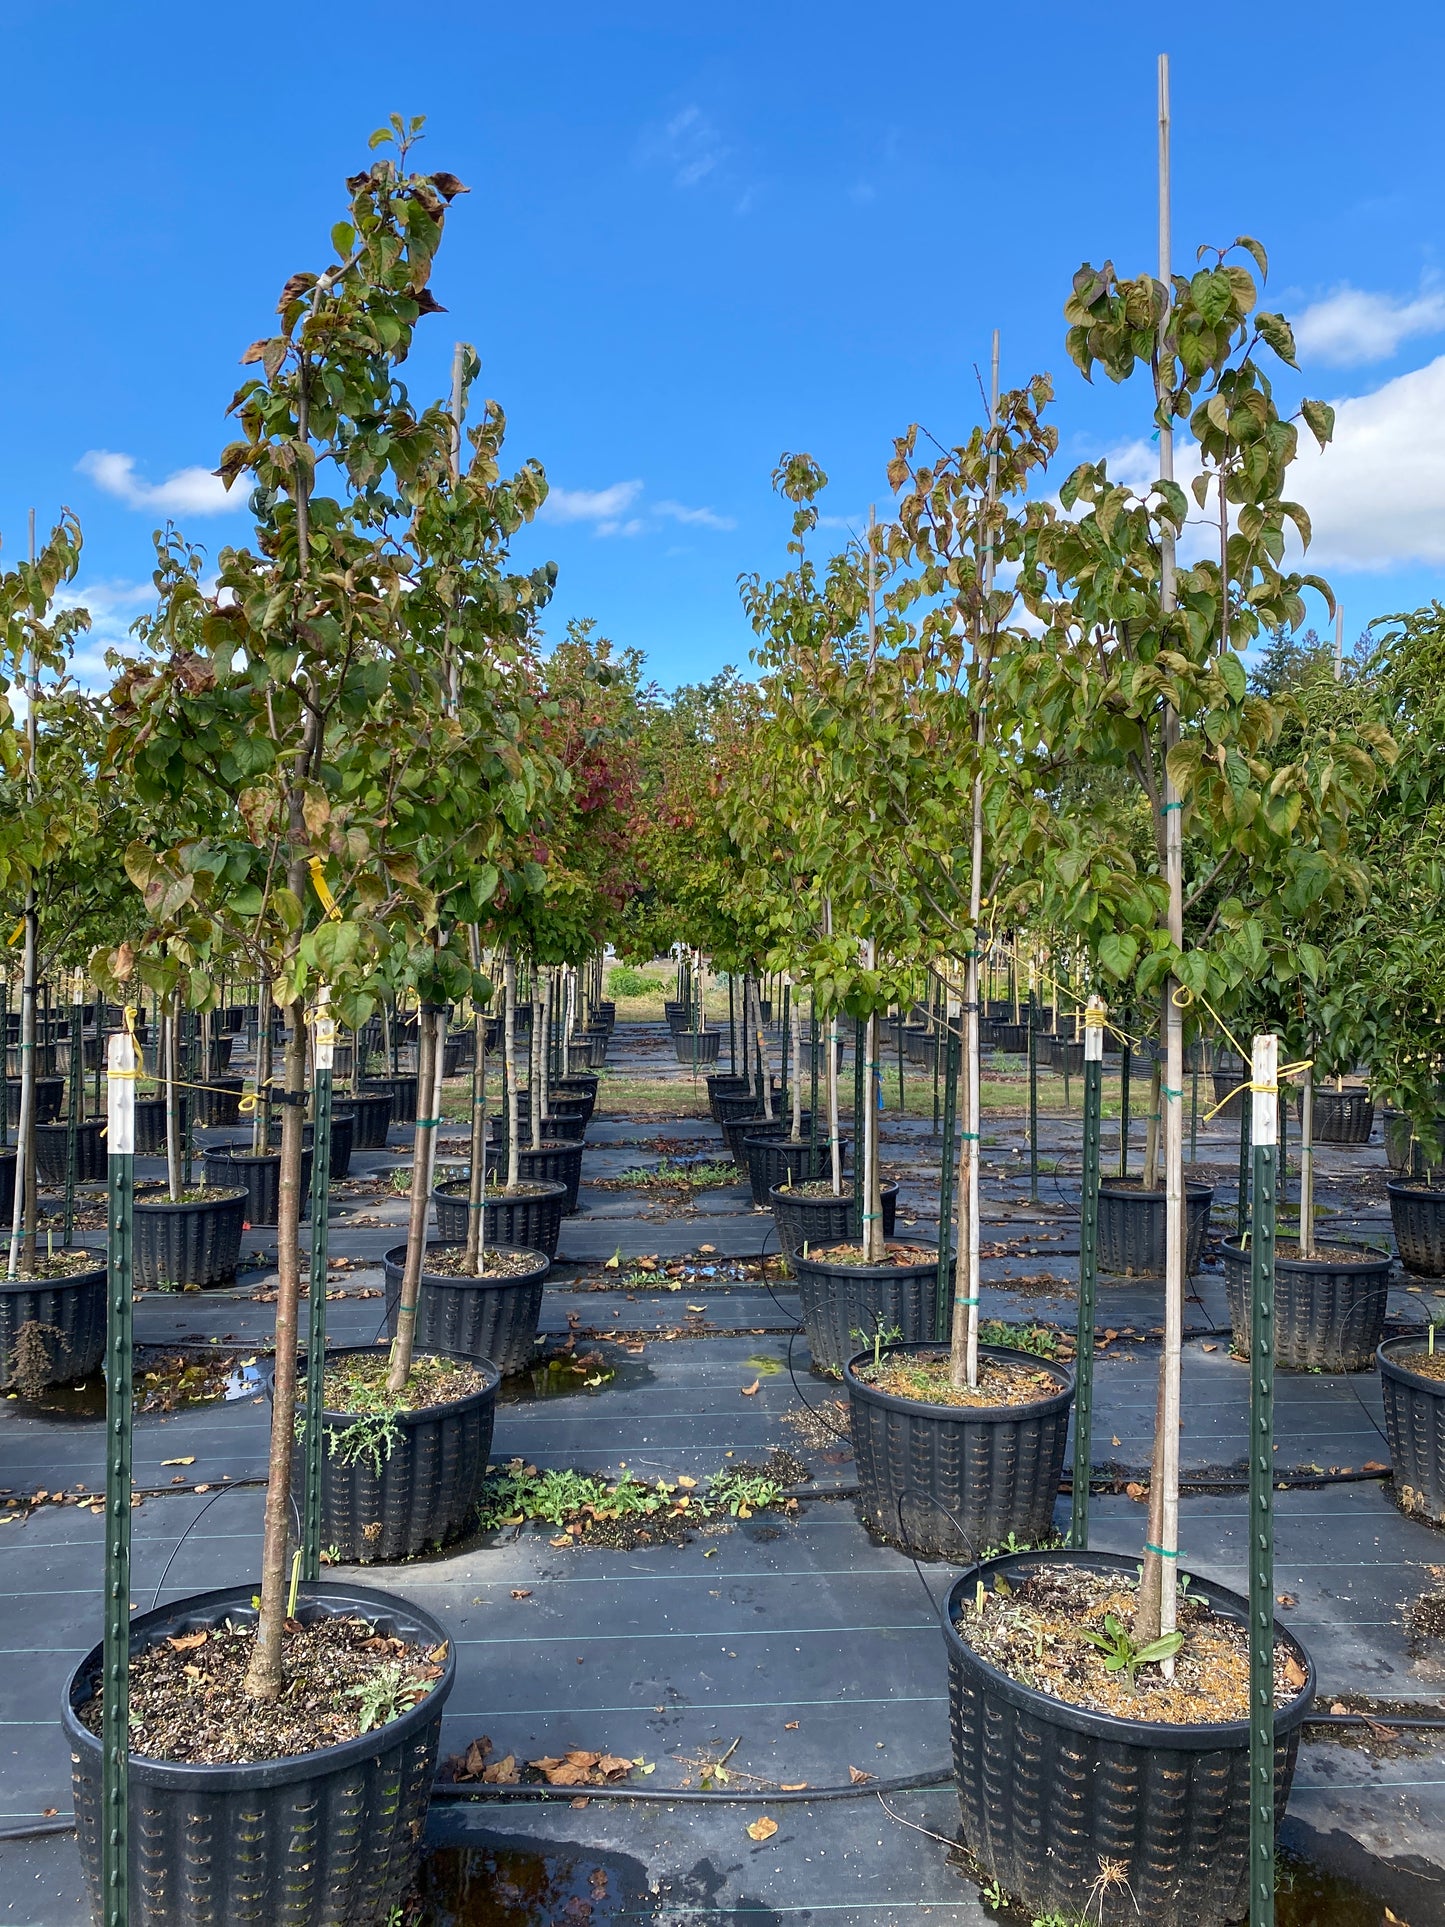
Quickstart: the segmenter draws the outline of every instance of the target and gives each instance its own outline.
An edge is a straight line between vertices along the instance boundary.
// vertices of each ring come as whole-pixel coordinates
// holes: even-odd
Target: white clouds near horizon
[[[1423,279],[1417,295],[1400,297],[1361,290],[1346,284],[1303,310],[1292,323],[1302,361],[1318,361],[1333,366],[1355,365],[1389,359],[1407,339],[1445,332],[1445,286]]]
[[[228,490],[217,475],[198,465],[177,470],[159,484],[148,483],[136,474],[136,458],[127,454],[101,449],[88,450],[76,464],[77,470],[90,478],[102,492],[122,502],[126,507],[193,516],[226,513],[245,507],[247,490]]]

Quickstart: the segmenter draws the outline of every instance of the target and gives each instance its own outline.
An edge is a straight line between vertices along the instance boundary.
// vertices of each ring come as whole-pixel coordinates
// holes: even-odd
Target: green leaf
[[[1226,650],[1217,658],[1216,667],[1232,701],[1237,704],[1242,703],[1246,695],[1247,683],[1246,670],[1240,657],[1231,650]]]
[[[1297,366],[1295,338],[1289,323],[1282,314],[1262,311],[1255,318],[1255,324],[1261,337],[1277,356],[1292,367]]]
[[[1315,437],[1322,450],[1332,439],[1335,420],[1335,411],[1331,405],[1323,401],[1308,398],[1301,401],[1300,412],[1307,426]]]
[[[1135,1664],[1157,1663],[1173,1656],[1183,1647],[1185,1634],[1177,1629],[1139,1648],[1133,1655]]]
[[[1118,980],[1126,979],[1133,969],[1138,955],[1139,946],[1137,938],[1127,932],[1109,932],[1100,940],[1097,950],[1097,956],[1100,967]]]
[[[1263,246],[1259,241],[1248,235],[1236,236],[1233,246],[1244,248],[1253,257],[1262,278],[1267,278],[1268,270],[1267,254]]]

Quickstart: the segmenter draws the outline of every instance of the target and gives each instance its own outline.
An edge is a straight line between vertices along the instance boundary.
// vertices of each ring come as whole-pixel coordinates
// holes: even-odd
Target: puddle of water
[[[1277,1858],[1275,1927],[1392,1927],[1436,1927],[1443,1917],[1430,1901],[1428,1911],[1420,1911],[1396,1898],[1393,1912],[1387,1912],[1387,1899],[1343,1876],[1328,1872],[1281,1849]],[[1002,1927],[1034,1927],[1028,1911],[1008,1906],[997,1916]],[[1117,1918],[1134,1920],[1133,1912],[1127,1909]],[[1048,1927],[1053,1927],[1056,1916],[1047,1916]]]
[[[558,1398],[582,1396],[593,1397],[607,1390],[630,1389],[651,1382],[654,1375],[648,1366],[624,1360],[604,1360],[597,1354],[584,1353],[580,1358],[563,1355],[541,1361],[526,1370],[509,1376],[502,1381],[497,1394],[498,1405],[521,1405]],[[586,1370],[576,1369],[585,1364]]]
[[[412,1901],[403,1916],[405,1927],[575,1927],[598,1927],[598,1923],[651,1916],[656,1909],[641,1862],[613,1853],[595,1853],[570,1845],[539,1851],[536,1842],[498,1842],[484,1847],[435,1849],[425,1855]]]
[[[166,1381],[179,1381],[175,1411],[198,1403],[235,1402],[264,1395],[263,1368],[253,1360],[235,1365],[221,1377],[218,1370],[226,1361],[200,1352],[188,1355],[182,1371],[165,1373]],[[47,1388],[37,1401],[16,1401],[28,1415],[57,1423],[104,1421],[106,1400],[104,1375],[98,1372],[85,1379]],[[142,1354],[134,1372],[134,1393],[138,1417],[145,1397],[156,1390],[154,1375],[166,1360],[175,1360],[177,1353]]]

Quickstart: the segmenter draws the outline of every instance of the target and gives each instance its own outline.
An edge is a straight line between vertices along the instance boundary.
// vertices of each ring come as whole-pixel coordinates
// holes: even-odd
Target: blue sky
[[[1305,319],[1304,391],[1344,402],[1341,444],[1298,483],[1318,529],[1313,561],[1340,589],[1351,637],[1368,618],[1434,594],[1445,562],[1445,278],[1439,197],[1445,130],[1437,105],[1445,32],[1439,8],[1397,3],[1366,29],[1342,3],[1181,9],[1174,40],[1134,15],[1054,3],[924,9],[734,3],[696,25],[676,6],[556,4],[539,12],[309,0],[292,8],[5,1],[7,166],[0,204],[8,297],[0,308],[0,532],[10,555],[23,545],[25,510],[74,506],[87,534],[82,581],[104,633],[117,634],[145,601],[152,529],[167,507],[210,550],[245,535],[244,513],[207,513],[215,464],[243,347],[267,329],[278,287],[296,267],[319,268],[369,131],[392,110],[429,115],[425,159],[470,183],[453,211],[433,286],[450,312],[427,323],[410,368],[420,394],[443,391],[454,338],[477,344],[485,389],[508,410],[511,452],[541,458],[556,492],[550,519],[525,535],[519,557],[555,556],[562,574],[548,626],[589,613],[620,643],[640,645],[667,686],[745,660],[751,638],[735,593],[738,571],[782,567],[786,522],[768,480],[781,450],[809,449],[834,478],[824,510],[846,520],[886,509],[890,439],[915,418],[945,442],[968,432],[992,327],[1001,329],[1005,383],[1048,368],[1058,384],[1059,477],[1082,455],[1118,450],[1124,468],[1149,469],[1144,390],[1090,389],[1064,362],[1061,305],[1078,262],[1110,256],[1129,273],[1154,264],[1154,57],[1167,44],[1174,70],[1176,265],[1190,265],[1196,243],[1255,233],[1272,254],[1268,304]]]

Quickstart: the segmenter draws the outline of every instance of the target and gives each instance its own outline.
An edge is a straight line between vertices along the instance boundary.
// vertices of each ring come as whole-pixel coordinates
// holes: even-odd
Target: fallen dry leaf
[[[1349,1709],[1341,1702],[1338,1701],[1331,1704],[1329,1710],[1331,1714],[1337,1716],[1347,1714]]]
[[[687,1490],[691,1490],[695,1488],[698,1482],[695,1478],[687,1475],[680,1475],[675,1482],[678,1486]]]
[[[796,1791],[807,1790],[808,1782],[799,1782],[797,1783],[779,1783],[779,1790],[791,1792]]]
[[[796,1720],[784,1722],[785,1730],[799,1730],[800,1722]]]
[[[1205,1342],[1201,1344],[1200,1349],[1205,1352],[1214,1352],[1218,1350],[1218,1343],[1210,1342]]]
[[[1111,1441],[1113,1446],[1117,1448],[1121,1445],[1120,1437],[1114,1436]]]
[[[760,1379],[756,1379],[749,1385],[741,1388],[741,1396],[750,1397],[755,1395],[759,1392],[760,1386]]]
[[[1383,1473],[1389,1470],[1388,1466],[1378,1461],[1372,1460],[1365,1460],[1362,1469],[1368,1473]]]
[[[711,1244],[700,1244],[698,1250],[700,1255],[714,1255],[716,1251],[716,1247]]]
[[[1292,1607],[1297,1605],[1298,1601],[1296,1596],[1287,1592],[1281,1592],[1276,1595],[1276,1603],[1283,1607]]]
[[[1291,1654],[1285,1653],[1282,1670],[1286,1681],[1291,1690],[1298,1691],[1305,1685],[1308,1676],[1304,1667]]]
[[[866,1772],[850,1765],[849,1770],[849,1776],[850,1784],[855,1785],[863,1784],[875,1777]]]
[[[510,1754],[484,1769],[482,1776],[485,1783],[511,1785],[520,1782],[520,1773],[515,1756]]]
[[[189,1466],[195,1464],[195,1455],[165,1459],[161,1462],[163,1466]]]
[[[524,1599],[531,1596],[531,1589],[517,1589],[515,1588],[511,1590],[511,1597],[516,1600]]]
[[[746,1827],[747,1834],[756,1841],[764,1841],[772,1837],[778,1830],[778,1823],[766,1815],[761,1817]]]
[[[1125,1486],[1126,1495],[1135,1502],[1140,1502],[1148,1497],[1148,1487],[1138,1482],[1130,1481]]]
[[[206,1643],[209,1635],[205,1629],[191,1633],[170,1637],[167,1642],[176,1652],[186,1652],[194,1650]]]

